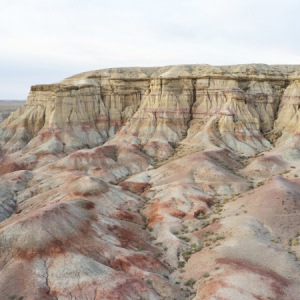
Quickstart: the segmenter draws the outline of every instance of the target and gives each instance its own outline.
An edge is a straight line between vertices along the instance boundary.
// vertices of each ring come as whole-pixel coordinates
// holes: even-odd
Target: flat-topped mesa
[[[124,120],[128,119],[136,111],[136,107],[140,102],[141,96],[149,86],[143,82],[138,82],[127,87],[123,81],[117,80],[111,81],[104,79],[99,82],[92,79],[85,79],[77,78],[73,80],[67,79],[56,84],[48,85],[41,85],[33,86],[28,97],[26,106],[14,114],[3,124],[5,128],[4,132],[1,136],[1,145],[4,151],[13,152],[22,148],[31,140],[34,145],[40,144],[38,137],[35,144],[32,138],[41,132],[49,138],[55,136],[65,144],[64,152],[69,153],[81,148],[94,147],[103,144],[109,137],[114,135],[122,125]],[[25,128],[21,132],[17,130],[17,125],[21,118],[25,120],[19,124]],[[38,120],[41,126],[30,126]],[[21,144],[17,144],[17,140],[25,141]],[[24,124],[26,119],[28,124]]]
[[[298,109],[297,104],[289,104],[291,98],[298,99],[298,74],[300,66],[288,66],[252,64],[231,66],[185,65],[144,68],[120,68],[91,71],[75,75],[53,84],[32,86],[27,100],[27,104],[11,115],[0,127],[0,147],[2,155],[12,153],[21,149],[25,151],[38,147],[47,141],[64,152],[70,153],[79,149],[95,147],[104,143],[110,138],[114,137],[111,143],[121,141],[132,144],[141,144],[149,155],[165,158],[173,151],[172,145],[186,137],[185,142],[207,146],[221,145],[250,156],[273,146],[264,138],[263,133],[280,131],[284,128],[296,130],[294,125],[286,125]],[[285,110],[289,111],[287,120]],[[279,108],[278,120],[275,122]]]

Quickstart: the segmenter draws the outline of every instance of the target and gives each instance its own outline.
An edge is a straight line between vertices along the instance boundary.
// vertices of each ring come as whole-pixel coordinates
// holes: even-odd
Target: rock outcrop
[[[147,68],[125,68],[91,71],[73,76],[53,84],[32,86],[26,104],[17,110],[0,125],[0,299],[86,299],[90,300],[129,299],[181,299],[208,300],[299,299],[300,273],[300,228],[298,220],[300,213],[300,124],[299,117],[300,91],[300,66],[268,65],[255,64],[231,66],[188,65]]]
[[[149,155],[164,158],[172,152],[172,145],[185,137],[188,131],[187,141],[194,143],[212,142],[224,145],[238,152],[251,155],[272,147],[262,134],[271,131],[294,130],[291,120],[296,113],[298,87],[297,82],[297,67],[257,65],[224,67],[214,67],[206,65],[190,65],[156,68],[132,68],[110,69],[83,73],[50,85],[32,86],[26,106],[21,108],[4,123],[1,129],[1,153],[12,153],[24,148],[30,142],[35,146],[56,136],[64,145],[64,152],[69,153],[84,148],[89,148],[101,145],[122,128],[119,139],[134,144],[141,144]],[[279,106],[279,119],[275,122]],[[203,128],[209,123],[209,128]]]

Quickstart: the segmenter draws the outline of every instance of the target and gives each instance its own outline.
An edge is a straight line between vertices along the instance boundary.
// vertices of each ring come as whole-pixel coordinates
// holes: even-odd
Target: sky
[[[0,0],[0,99],[26,99],[31,85],[52,83],[81,72],[112,67],[155,66],[178,64],[202,64],[221,65],[255,63],[278,64],[300,64],[300,24],[299,20],[300,0],[287,0],[283,1],[271,0],[171,0],[104,0]]]

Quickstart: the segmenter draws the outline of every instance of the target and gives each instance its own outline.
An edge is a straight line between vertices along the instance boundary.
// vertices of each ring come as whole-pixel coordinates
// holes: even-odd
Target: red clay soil
[[[234,271],[238,273],[242,270],[255,273],[272,280],[272,282],[271,286],[276,295],[283,296],[285,295],[284,290],[289,284],[290,283],[288,279],[284,278],[273,271],[271,270],[258,265],[254,265],[253,263],[248,262],[244,260],[241,260],[229,258],[220,258],[216,260],[216,263],[225,264],[230,266]]]
[[[143,193],[144,192],[151,187],[148,183],[141,182],[137,182],[123,181],[118,185],[134,193],[139,194]]]
[[[22,169],[18,164],[14,163],[7,162],[7,163],[1,165],[0,168],[0,175],[2,175],[17,171],[22,170]]]

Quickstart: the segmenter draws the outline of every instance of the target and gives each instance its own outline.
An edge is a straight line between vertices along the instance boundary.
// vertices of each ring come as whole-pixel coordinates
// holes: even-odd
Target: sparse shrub
[[[151,227],[149,227],[149,231],[152,232],[153,230],[153,228]]]
[[[294,174],[294,177],[298,177],[298,175],[296,174]]]
[[[169,276],[167,274],[163,274],[163,277],[167,279],[169,279]]]
[[[140,252],[143,248],[141,245],[138,245],[137,248]]]
[[[230,200],[227,198],[223,198],[222,201],[223,204],[225,204]]]
[[[258,182],[257,185],[257,187],[259,187],[265,184],[263,183],[265,182]]]
[[[168,250],[168,247],[164,247],[163,250],[166,251]]]
[[[190,238],[186,236],[181,236],[179,237],[187,242],[191,241],[190,240]]]
[[[192,251],[191,250],[188,250],[184,251],[182,255],[186,262],[187,260],[188,262],[188,258],[189,260],[191,253],[192,255]]]
[[[152,280],[148,279],[147,279],[146,283],[150,285],[152,285]]]
[[[278,243],[278,239],[272,238],[274,239],[271,239],[272,242],[277,243]]]
[[[196,280],[192,278],[191,278],[186,281],[184,283],[185,286],[193,287],[196,282]]]
[[[216,241],[225,239],[225,237],[223,236],[218,236],[212,239],[211,239],[215,244]]]
[[[203,247],[202,246],[198,246],[194,248],[194,251],[197,252],[201,251]]]
[[[178,268],[183,268],[185,266],[185,262],[181,261],[178,261],[177,264],[178,264]]]
[[[298,245],[298,238],[293,238],[292,241],[292,245],[294,246]]]
[[[212,219],[212,223],[216,222],[217,221],[221,219],[219,218],[215,217]]]
[[[205,222],[202,224],[202,228],[204,228],[210,225],[210,223],[209,222]]]
[[[206,271],[203,275],[204,278],[208,278],[210,275],[211,274],[207,272]]]

